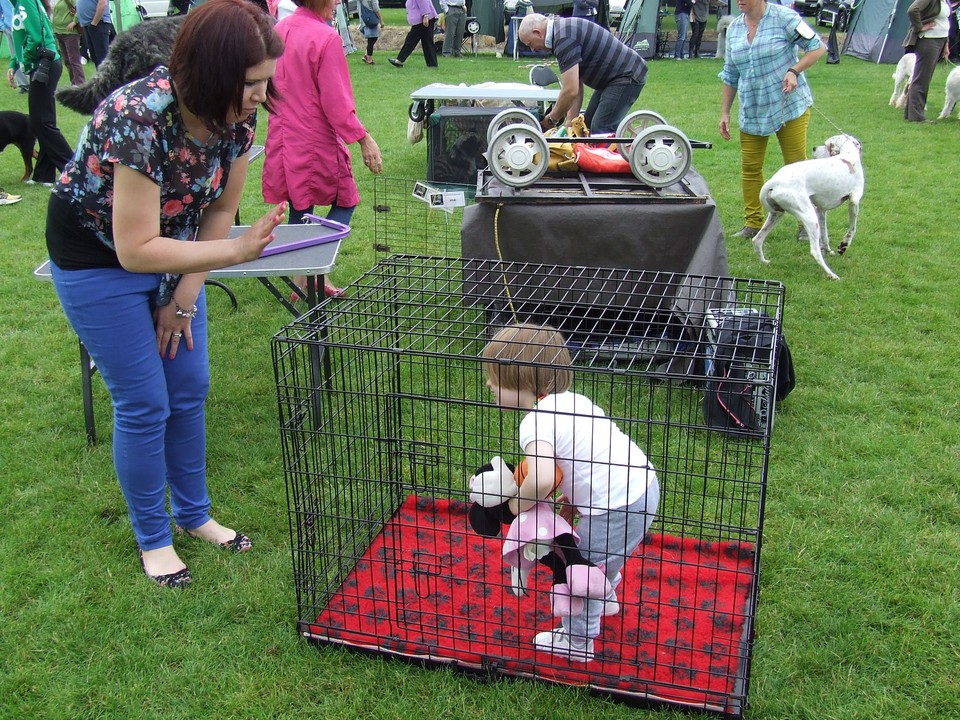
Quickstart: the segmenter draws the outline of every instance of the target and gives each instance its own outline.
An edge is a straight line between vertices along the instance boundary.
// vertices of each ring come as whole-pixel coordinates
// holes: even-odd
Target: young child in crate
[[[559,628],[536,634],[534,641],[536,648],[578,662],[588,662],[594,658],[594,640],[600,633],[601,617],[619,612],[616,589],[622,578],[620,570],[647,533],[655,517],[659,496],[657,473],[642,450],[587,397],[570,391],[573,376],[571,356],[560,333],[551,326],[520,323],[502,328],[485,347],[481,353],[488,386],[501,410],[527,410],[520,424],[519,439],[526,461],[527,473],[514,498],[509,501],[511,514],[523,513],[555,492],[558,472],[562,475],[559,486],[561,514],[571,525],[578,514],[579,549],[586,559],[603,568],[612,588],[605,600],[586,600],[582,613],[563,617]]]

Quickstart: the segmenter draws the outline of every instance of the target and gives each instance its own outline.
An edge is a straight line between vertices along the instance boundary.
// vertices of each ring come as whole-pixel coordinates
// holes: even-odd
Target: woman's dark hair
[[[209,0],[191,11],[186,17],[175,39],[169,67],[178,97],[188,110],[198,116],[213,130],[225,130],[229,111],[241,113],[247,70],[269,59],[279,59],[284,45],[274,29],[274,21],[256,5],[246,0]],[[270,102],[277,97],[272,80],[268,85],[265,107],[270,111]]]

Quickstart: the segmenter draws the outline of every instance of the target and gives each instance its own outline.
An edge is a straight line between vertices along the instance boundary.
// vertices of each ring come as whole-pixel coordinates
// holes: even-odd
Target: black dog
[[[56,93],[57,100],[65,106],[81,114],[90,115],[102,99],[121,86],[132,81],[149,75],[156,66],[168,64],[174,40],[183,19],[179,17],[161,18],[141,23],[119,34],[111,44],[105,58],[97,70],[97,75],[82,85],[61,88]]]
[[[35,137],[30,126],[29,117],[25,114],[14,111],[0,111],[0,151],[4,150],[8,145],[14,145],[19,149],[23,159],[25,171],[21,181],[26,181],[32,176],[33,168]]]

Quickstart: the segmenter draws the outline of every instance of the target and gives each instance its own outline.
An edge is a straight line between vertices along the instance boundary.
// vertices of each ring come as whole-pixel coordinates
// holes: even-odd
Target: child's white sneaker
[[[593,640],[588,640],[583,647],[577,647],[565,630],[561,627],[555,630],[542,632],[535,636],[533,642],[537,649],[561,656],[575,662],[585,663],[594,660],[594,645]]]

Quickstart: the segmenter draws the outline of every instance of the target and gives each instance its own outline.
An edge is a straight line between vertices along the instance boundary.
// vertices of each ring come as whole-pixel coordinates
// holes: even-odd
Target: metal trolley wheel
[[[487,145],[490,146],[494,137],[503,129],[509,126],[519,124],[528,126],[540,131],[540,121],[530,112],[521,108],[511,108],[503,111],[494,116],[487,128]]]
[[[495,177],[505,184],[515,187],[526,187],[536,182],[545,174],[549,163],[549,149],[547,141],[538,128],[532,128],[524,124],[514,124],[503,128],[495,134],[488,146],[487,155],[489,169]]]
[[[634,140],[629,160],[631,169],[636,178],[653,188],[663,188],[678,182],[684,177],[691,165],[692,147],[687,137],[677,128],[665,124],[651,126],[641,132]]]
[[[425,107],[423,101],[413,101],[408,108],[408,117],[413,122],[423,122],[425,115]]]
[[[416,122],[423,122],[427,117],[433,113],[434,109],[434,102],[431,100],[418,100],[411,103],[408,109],[408,116],[411,121]]]
[[[667,121],[659,114],[650,110],[641,110],[629,114],[621,121],[617,128],[616,137],[621,138],[634,138],[646,129],[655,125],[668,125]],[[628,143],[618,142],[617,149],[623,159],[630,161],[632,145]]]

